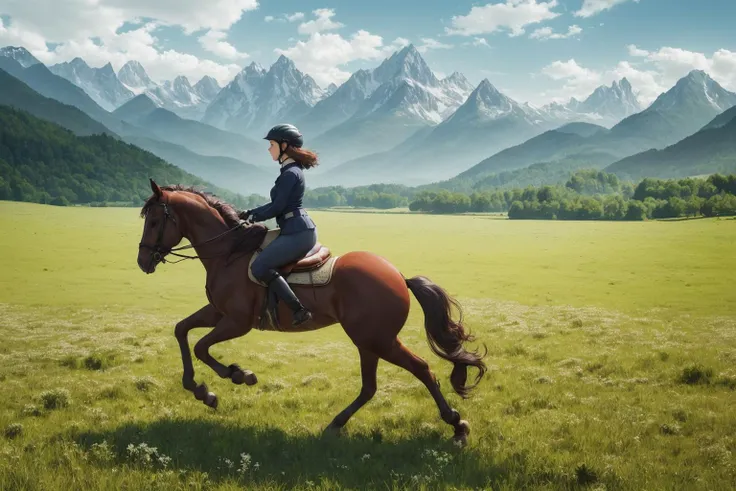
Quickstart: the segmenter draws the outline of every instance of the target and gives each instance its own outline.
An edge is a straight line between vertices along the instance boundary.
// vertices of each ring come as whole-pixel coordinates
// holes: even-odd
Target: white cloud
[[[574,59],[553,62],[542,69],[542,73],[554,80],[564,81],[563,88],[547,92],[557,100],[565,100],[572,96],[580,98],[585,97],[599,85],[626,77],[645,106],[650,103],[660,94],[668,90],[681,78],[694,69],[703,70],[726,89],[736,92],[736,53],[725,49],[716,50],[710,57],[705,54],[671,47],[663,47],[656,51],[647,51],[630,44],[628,51],[630,56],[637,58],[637,62],[619,61],[613,69],[597,71],[580,66]]]
[[[351,74],[339,67],[345,64],[357,60],[376,60],[384,58],[394,51],[400,49],[408,44],[408,40],[399,37],[389,45],[385,45],[381,36],[375,35],[363,30],[359,30],[347,39],[336,33],[314,33],[305,41],[299,41],[293,46],[287,49],[279,49],[273,50],[279,55],[283,54],[294,61],[298,68],[313,77],[317,83],[323,86],[333,83],[339,85],[349,78]]]
[[[555,33],[551,28],[547,27],[537,29],[531,33],[529,37],[533,39],[539,39],[543,40],[550,39],[564,39],[576,36],[582,32],[582,28],[576,25],[571,25],[566,33]]]
[[[421,40],[423,44],[417,47],[417,49],[420,53],[424,53],[432,49],[449,49],[453,47],[452,45],[443,43],[431,38],[422,38]]]
[[[265,15],[264,21],[268,23],[268,22],[272,22],[277,19],[274,16],[268,15],[266,17]]]
[[[169,49],[162,49],[157,38],[153,34],[160,26],[179,26],[188,35],[204,30],[209,30],[199,39],[218,54],[231,58],[240,53],[224,41],[224,33],[241,18],[243,12],[257,8],[258,0],[212,0],[205,2],[193,0],[3,0],[2,14],[10,18],[9,26],[0,27],[0,42],[22,44],[44,63],[53,64],[79,56],[95,67],[110,61],[116,69],[129,60],[137,60],[144,64],[153,78],[166,79],[182,74],[197,78],[209,73],[222,83],[229,80],[239,70],[236,65],[221,64]],[[122,32],[122,28],[133,25],[133,29]],[[53,50],[49,50],[47,42],[56,45]],[[143,25],[141,19],[152,20]]]
[[[410,41],[407,39],[402,37],[398,37],[392,42],[392,46],[396,47],[395,48],[400,50],[402,48],[409,45]]]
[[[249,58],[248,54],[244,52],[240,52],[232,45],[226,41],[227,33],[220,31],[210,30],[204,35],[199,38],[200,44],[208,51],[222,58],[231,60]]]
[[[552,11],[558,4],[558,0],[507,0],[506,3],[490,3],[484,6],[473,6],[467,16],[452,16],[452,28],[446,28],[447,34],[453,34],[470,36],[484,34],[488,34],[505,29],[510,31],[510,36],[518,36],[524,34],[526,26],[555,18],[561,14]]]
[[[644,62],[654,66],[663,84],[670,86],[693,69],[703,70],[727,89],[736,91],[736,52],[723,49],[716,50],[709,58],[706,54],[672,47],[663,47],[656,51],[649,51],[641,49],[634,45],[630,45],[628,49],[631,56],[642,58]]]
[[[627,48],[630,56],[639,57],[645,57],[649,54],[646,50],[642,50],[638,48],[634,45],[628,45]]]
[[[312,34],[338,29],[344,25],[331,19],[335,16],[335,10],[333,9],[324,8],[315,10],[312,12],[316,17],[316,19],[305,22],[299,25],[298,30],[299,34]]]
[[[293,22],[304,19],[305,15],[303,12],[296,12],[293,14],[287,14],[286,16],[286,20],[290,21],[288,22]]]
[[[573,14],[576,16],[585,18],[590,17],[606,10],[610,9],[616,5],[624,3],[630,0],[584,0],[580,9]],[[632,0],[637,4],[640,0]]]
[[[479,37],[475,37],[472,43],[475,46],[483,46],[490,47],[490,46],[485,38]]]

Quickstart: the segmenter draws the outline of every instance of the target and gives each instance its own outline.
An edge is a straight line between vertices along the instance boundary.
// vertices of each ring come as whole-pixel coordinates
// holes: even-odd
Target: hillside
[[[716,173],[732,173],[736,171],[736,111],[728,111],[731,119],[724,123],[727,118],[723,117],[710,123],[702,130],[662,150],[650,150],[620,160],[608,166],[605,170],[626,178],[658,177],[667,178],[693,176]]]
[[[92,118],[119,135],[134,134],[144,136],[146,132],[115,117],[97,104],[80,88],[64,78],[54,74],[44,64],[36,64],[24,69],[16,60],[0,55],[0,68],[22,81],[35,91],[46,97],[54,99],[62,103],[76,107]]]
[[[258,158],[263,159],[268,157],[266,142],[258,143],[253,140],[242,135],[222,130],[201,122],[182,118],[173,112],[159,107],[145,94],[141,94],[117,109],[113,114],[118,117],[132,124],[149,131],[149,137],[183,146],[196,153],[207,156],[223,156],[243,160]]]
[[[77,204],[101,202],[123,202],[139,206],[150,194],[149,177],[163,184],[174,184],[197,185],[226,197],[234,202],[245,203],[244,198],[215,187],[200,178],[186,172],[137,147],[123,143],[110,136],[102,135],[79,137],[58,125],[39,119],[26,112],[0,105],[0,200],[27,201],[56,204]]]
[[[229,157],[205,156],[195,153],[180,145],[142,137],[124,137],[125,141],[147,150],[184,170],[231,191],[243,194],[250,194],[254,193],[267,196],[278,173],[277,167],[275,163],[271,172]]]
[[[100,123],[94,120],[75,107],[63,104],[55,100],[42,96],[15,77],[0,68],[0,105],[12,106],[17,109],[25,111],[41,119],[55,123],[67,129],[80,136],[85,136],[104,133],[113,134],[110,130]]]

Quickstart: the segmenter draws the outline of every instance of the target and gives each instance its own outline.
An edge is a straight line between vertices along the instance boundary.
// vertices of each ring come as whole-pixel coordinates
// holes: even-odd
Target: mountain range
[[[502,180],[542,179],[543,172],[559,176],[564,170],[582,167],[609,168],[622,173],[645,175],[649,167],[660,165],[656,172],[673,173],[671,166],[656,164],[654,160],[672,156],[678,143],[702,133],[687,146],[725,136],[732,120],[723,113],[736,104],[736,95],[724,89],[703,71],[692,71],[643,109],[626,77],[595,89],[587,98],[537,107],[511,99],[485,78],[475,87],[460,72],[438,79],[412,44],[384,59],[376,68],[356,70],[343,84],[322,88],[283,54],[267,69],[252,62],[222,88],[214,78],[205,76],[193,85],[183,75],[160,83],[153,81],[139,62],[129,61],[115,73],[110,63],[95,69],[80,58],[47,67],[21,46],[0,48],[0,68],[45,98],[46,102],[34,101],[36,114],[53,121],[50,99],[77,108],[92,119],[83,122],[65,108],[63,119],[78,132],[106,130],[112,135],[144,148],[184,168],[217,174],[217,184],[227,185],[227,173],[240,168],[260,186],[269,186],[269,169],[243,163],[268,158],[261,138],[269,126],[281,122],[295,122],[305,135],[305,146],[318,152],[321,165],[310,173],[310,187],[332,185],[361,185],[378,182],[417,185],[435,183],[441,187],[467,187],[483,182],[499,182],[499,175],[534,166],[528,174],[505,174]],[[230,179],[232,186],[242,186],[248,179]],[[0,85],[14,85],[5,77],[0,77]],[[26,93],[15,85],[14,93]],[[1,101],[13,102],[8,94]],[[650,157],[637,157],[642,151]]]
[[[469,181],[478,182],[492,175],[523,168],[538,163],[547,163],[563,168],[585,167],[604,168],[624,158],[652,149],[662,149],[676,143],[698,131],[721,113],[736,105],[736,95],[724,89],[703,71],[693,70],[680,80],[669,90],[661,95],[646,109],[624,119],[609,129],[599,127],[588,135],[568,131],[569,127],[563,127],[548,131],[519,145],[500,151],[441,185],[453,187]]]

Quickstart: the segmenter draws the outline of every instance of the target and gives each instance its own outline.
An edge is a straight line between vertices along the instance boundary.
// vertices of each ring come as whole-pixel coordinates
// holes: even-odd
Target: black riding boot
[[[268,285],[292,310],[294,319],[292,323],[295,326],[300,325],[312,319],[311,313],[304,307],[296,296],[287,282],[278,272],[271,270]]]

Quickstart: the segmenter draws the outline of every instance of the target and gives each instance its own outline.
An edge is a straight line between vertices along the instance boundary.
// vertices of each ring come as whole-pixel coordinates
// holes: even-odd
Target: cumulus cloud
[[[508,0],[504,3],[490,3],[483,6],[474,6],[466,16],[452,16],[452,27],[445,28],[448,34],[471,36],[491,33],[503,30],[508,30],[510,36],[518,36],[524,34],[526,26],[557,18],[560,14],[551,10],[559,5],[557,0]]]
[[[207,2],[196,0],[62,0],[4,0],[1,12],[11,20],[0,28],[0,43],[23,45],[44,63],[51,64],[69,60],[77,56],[82,57],[95,67],[110,61],[116,69],[129,60],[137,60],[145,65],[151,76],[159,80],[172,78],[180,73],[194,78],[209,74],[223,83],[236,74],[238,66],[218,63],[173,50],[161,49],[154,31],[163,26],[179,26],[187,35],[206,30],[199,42],[210,47],[216,53],[232,59],[235,55],[242,56],[236,49],[224,41],[226,31],[241,18],[243,12],[257,8],[258,0],[211,0]],[[143,25],[142,19],[150,20]]]
[[[200,44],[208,51],[222,58],[234,60],[248,58],[248,54],[243,52],[239,52],[236,48],[225,40],[227,36],[225,32],[213,30],[209,30],[205,35],[199,37]]]
[[[287,14],[286,16],[286,20],[290,22],[293,22],[304,19],[305,15],[303,12],[296,12],[293,14]]]
[[[542,73],[553,80],[563,81],[563,88],[549,93],[557,100],[565,100],[572,96],[580,98],[585,97],[600,84],[607,83],[626,77],[629,81],[643,104],[649,104],[660,94],[668,90],[681,78],[694,69],[703,70],[726,89],[736,92],[736,53],[725,49],[719,49],[710,56],[703,53],[668,47],[663,47],[655,51],[643,50],[634,45],[629,45],[628,52],[636,61],[620,61],[611,69],[598,71],[583,67],[573,59],[553,62],[543,68]]]
[[[593,16],[599,13],[610,9],[616,5],[631,1],[629,0],[584,0],[580,9],[573,14],[576,16],[585,18]],[[633,0],[636,4],[640,0]]]
[[[339,28],[344,25],[333,20],[336,12],[332,9],[318,9],[313,12],[317,19],[300,24],[299,33],[309,33],[307,40],[299,40],[293,45],[285,49],[278,48],[274,50],[277,55],[284,55],[291,59],[299,69],[313,77],[322,87],[332,83],[339,85],[349,78],[351,73],[341,68],[348,63],[361,60],[380,60],[411,43],[407,39],[399,37],[387,45],[381,36],[373,34],[365,30],[359,30],[348,37],[332,32],[322,32]],[[443,44],[428,38],[423,40],[424,45],[438,48]]]
[[[276,54],[282,54],[293,60],[299,69],[311,75],[319,85],[325,86],[330,83],[340,84],[349,78],[350,74],[339,67],[354,60],[377,60],[385,57],[393,51],[404,46],[406,42],[404,38],[399,38],[389,45],[385,45],[381,36],[375,35],[363,30],[359,30],[347,39],[336,33],[314,33],[305,41],[299,41],[292,47],[285,49],[275,49]]]
[[[344,25],[331,19],[335,16],[335,10],[333,9],[324,8],[315,10],[312,12],[317,18],[300,24],[298,30],[299,33],[308,35],[337,29]]]
[[[564,39],[574,37],[582,32],[582,28],[576,25],[571,25],[566,33],[555,33],[551,28],[547,27],[537,29],[531,33],[529,37],[533,39],[547,40],[548,39]]]
[[[453,47],[452,45],[440,42],[434,39],[430,38],[421,38],[422,44],[417,47],[417,49],[420,53],[424,53],[430,50],[435,49],[449,49]]]

